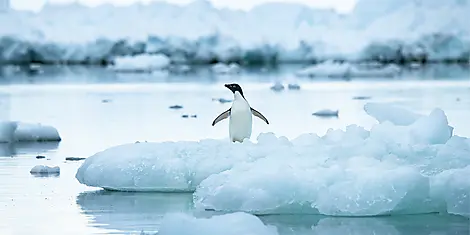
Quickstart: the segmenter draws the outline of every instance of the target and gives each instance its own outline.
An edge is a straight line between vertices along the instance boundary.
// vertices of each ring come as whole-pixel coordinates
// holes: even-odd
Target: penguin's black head
[[[231,83],[233,84],[225,84],[225,88],[226,86],[229,90],[230,89],[234,94],[237,90],[244,98],[242,88],[237,84],[235,83]]]

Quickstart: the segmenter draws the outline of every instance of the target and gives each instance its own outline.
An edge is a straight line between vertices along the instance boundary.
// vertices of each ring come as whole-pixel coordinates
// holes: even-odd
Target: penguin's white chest
[[[235,98],[232,105],[230,114],[229,127],[229,132],[230,138],[232,142],[236,141],[241,142],[246,138],[250,139],[252,131],[252,115],[250,106],[246,100],[241,97],[237,97],[235,94]]]

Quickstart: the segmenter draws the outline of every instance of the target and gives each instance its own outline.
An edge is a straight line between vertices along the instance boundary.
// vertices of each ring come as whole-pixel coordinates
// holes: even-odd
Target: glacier
[[[38,12],[32,12],[12,10],[0,13],[0,64],[26,64],[33,63],[56,64],[90,64],[113,65],[135,56],[148,55],[161,55],[167,57],[171,63],[182,64],[235,63],[243,65],[252,64],[268,64],[290,62],[303,62],[308,63],[327,59],[357,61],[377,61],[382,63],[468,62],[470,57],[470,30],[466,19],[470,8],[469,1],[455,0],[444,1],[432,0],[423,1],[389,0],[359,0],[353,11],[347,14],[340,14],[332,10],[314,9],[300,4],[284,3],[265,3],[247,11],[216,8],[207,0],[196,0],[186,5],[177,5],[164,2],[138,3],[126,6],[116,6],[108,4],[90,7],[77,3],[55,4],[48,3]]]
[[[252,214],[319,214],[331,216],[372,216],[402,214],[447,213],[470,217],[470,185],[467,177],[470,172],[470,139],[453,134],[454,127],[450,126],[443,110],[436,108],[428,114],[415,114],[401,107],[378,103],[367,103],[363,108],[378,122],[369,130],[353,124],[344,129],[330,130],[323,136],[312,133],[305,133],[292,140],[270,133],[261,133],[255,141],[246,140],[242,143],[231,143],[227,140],[205,139],[198,141],[188,141],[153,143],[136,143],[119,145],[99,152],[87,158],[76,172],[76,178],[80,183],[88,186],[121,191],[192,192],[195,209],[225,212],[244,212]]]

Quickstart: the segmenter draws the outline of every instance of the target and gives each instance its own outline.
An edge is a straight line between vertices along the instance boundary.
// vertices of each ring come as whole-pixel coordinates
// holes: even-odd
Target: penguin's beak
[[[231,89],[230,84],[225,84],[224,86],[227,88],[232,91],[232,87]]]

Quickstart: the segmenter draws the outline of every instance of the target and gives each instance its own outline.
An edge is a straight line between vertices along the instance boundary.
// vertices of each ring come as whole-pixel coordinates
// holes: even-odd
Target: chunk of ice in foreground
[[[369,216],[391,214],[410,214],[446,211],[461,215],[468,215],[470,210],[468,206],[470,184],[463,182],[469,178],[462,170],[470,166],[470,139],[453,135],[443,110],[435,109],[428,115],[423,115],[408,125],[395,125],[388,121],[374,125],[370,131],[355,125],[350,125],[344,130],[330,130],[322,137],[312,134],[304,134],[292,140],[269,133],[259,134],[257,142],[231,143],[226,140],[204,140],[197,142],[180,142],[127,144],[111,148],[87,158],[77,172],[76,177],[80,183],[90,186],[119,190],[146,191],[194,191],[194,201],[196,208],[230,212],[239,211],[261,214],[282,213],[307,213],[348,216]],[[386,113],[380,117],[390,120]]]
[[[278,233],[276,227],[272,226],[266,225],[256,216],[245,213],[239,213],[234,213],[214,216],[210,218],[196,218],[190,215],[179,213],[165,215],[158,233],[160,235],[222,235],[220,234],[229,235],[277,235]]]
[[[4,122],[0,122],[0,143],[23,142],[28,142],[51,141],[61,141],[61,138],[56,128],[48,125],[36,124],[30,123],[14,122],[6,121]]]

